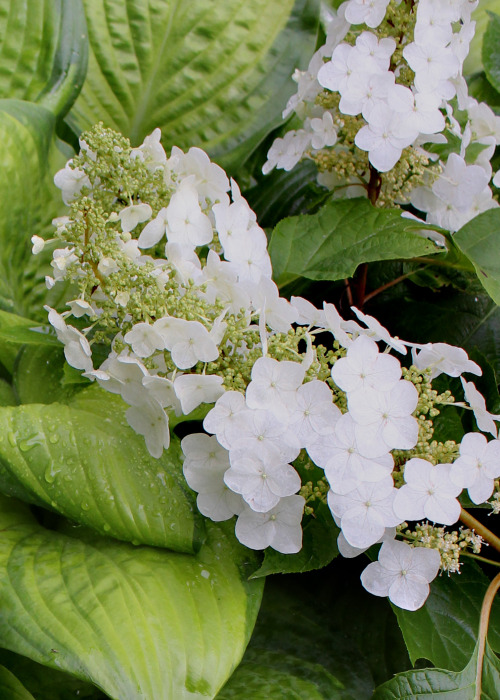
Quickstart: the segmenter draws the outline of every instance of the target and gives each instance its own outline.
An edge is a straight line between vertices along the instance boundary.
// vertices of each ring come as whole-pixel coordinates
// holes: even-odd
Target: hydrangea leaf
[[[374,684],[368,667],[356,646],[345,631],[334,626],[334,619],[320,597],[311,595],[311,580],[307,585],[305,576],[293,577],[288,576],[268,579],[261,608],[251,641],[240,666],[215,700],[262,700],[280,700],[298,698],[320,700],[369,700],[372,696]],[[245,682],[252,691],[245,694]]]
[[[92,385],[76,394],[66,403],[32,404],[0,408],[0,491],[28,502],[51,508],[79,523],[92,527],[100,533],[128,541],[190,552],[199,546],[203,531],[202,520],[196,511],[194,497],[188,488],[182,474],[180,442],[173,435],[171,445],[159,460],[150,456],[143,438],[126,425],[125,405],[120,398]]]
[[[458,672],[465,667],[473,654],[476,643],[482,602],[489,583],[488,579],[476,565],[463,563],[460,575],[440,576],[431,584],[431,594],[422,608],[414,612],[409,612],[393,606],[404,637],[408,652],[413,663],[422,658],[426,659],[436,666]],[[500,601],[496,601],[493,606],[490,619],[489,642],[496,651],[500,651]]]
[[[373,207],[365,198],[343,200],[331,200],[315,214],[290,217],[281,221],[272,232],[269,248],[276,282],[281,286],[300,276],[315,280],[335,280],[351,277],[359,264],[378,260],[405,259],[440,251],[433,242],[417,234],[418,231],[431,230],[427,225],[402,217],[400,210],[386,210]]]
[[[401,674],[377,688],[373,696],[373,700],[407,700],[414,698],[425,700],[436,695],[447,700],[475,700],[479,697],[477,693],[477,649],[463,671],[457,672],[434,668],[410,671]],[[480,696],[482,700],[494,700],[499,697],[500,685],[500,662],[487,643],[483,664],[481,690]]]
[[[2,168],[0,172],[0,208],[2,212],[0,227],[0,309],[30,317],[32,313],[40,313],[47,293],[43,278],[52,268],[43,269],[44,255],[34,257],[31,252],[30,236],[34,234],[43,236],[52,229],[50,220],[62,212],[63,206],[59,190],[53,184],[53,173],[63,166],[68,154],[61,151],[54,134],[56,120],[52,112],[41,106],[16,100],[0,100],[0,152],[2,160]]]
[[[460,230],[455,233],[453,239],[462,252],[466,255],[473,264],[479,280],[496,304],[500,304],[500,208],[494,208],[482,213],[463,226]]]
[[[85,17],[81,0],[0,0],[0,98],[13,98],[39,104],[50,110],[59,117],[64,115],[71,106],[79,93],[86,73],[88,45],[85,26]]]
[[[254,566],[252,555],[235,540],[230,528],[210,524],[207,542],[196,556],[170,552],[156,548],[137,547],[77,531],[74,537],[41,527],[25,507],[11,499],[1,499],[0,524],[3,535],[0,542],[0,597],[3,607],[0,623],[0,645],[43,664],[91,682],[115,700],[191,700],[214,697],[242,656],[253,626],[261,598],[262,582],[247,582],[249,567]]]
[[[35,700],[32,694],[28,692],[22,684],[7,668],[0,666],[0,696],[5,700]]]
[[[489,13],[492,12],[500,13],[500,0],[482,0],[472,14],[472,20],[476,22],[475,33],[470,45],[469,53],[464,62],[464,75],[469,76],[482,70],[484,59],[482,55],[482,49],[484,40],[484,36],[487,29],[489,18]]]
[[[290,76],[299,64],[303,69],[314,49],[319,3],[315,0],[284,0],[270,3],[266,0],[239,0],[215,3],[208,0],[193,0],[187,4],[176,0],[84,0],[90,42],[88,74],[81,93],[68,119],[74,130],[86,129],[99,120],[129,137],[135,146],[156,127],[161,127],[165,146],[177,145],[183,148],[200,145],[227,168],[238,165],[281,120],[281,112],[295,88]]]

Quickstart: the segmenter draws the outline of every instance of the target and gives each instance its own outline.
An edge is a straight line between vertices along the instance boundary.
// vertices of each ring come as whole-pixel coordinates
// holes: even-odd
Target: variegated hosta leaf
[[[42,528],[22,504],[2,497],[0,505],[0,599],[3,605],[0,620],[0,645],[48,666],[68,672],[93,683],[115,700],[192,700],[213,698],[241,658],[254,624],[262,592],[261,581],[246,581],[253,565],[252,554],[236,542],[230,528],[211,525],[207,542],[195,556],[121,543],[76,530],[74,537]]]
[[[76,98],[85,76],[87,61],[87,41],[85,17],[81,0],[0,0],[0,98],[13,98],[41,104],[58,116],[65,114]]]
[[[182,473],[181,452],[178,439],[173,436],[170,449],[159,460],[150,456],[143,438],[127,425],[124,414],[125,405],[120,398],[91,385],[66,403],[30,404],[0,408],[0,491],[26,501],[54,509],[74,521],[91,527],[103,534],[131,542],[164,547],[178,551],[191,552],[200,546],[204,524],[196,511],[194,497],[188,488]]]
[[[82,92],[68,119],[76,130],[87,128],[99,120],[129,137],[135,145],[156,127],[161,127],[165,145],[202,146],[227,167],[238,165],[281,119],[281,113],[289,96],[297,89],[290,77],[297,65],[305,68],[314,48],[319,3],[315,0],[227,0],[223,2],[211,0],[115,0],[84,0],[89,36],[89,68]]]
[[[41,311],[45,294],[44,275],[52,271],[49,266],[45,271],[41,266],[41,260],[32,256],[30,239],[33,234],[46,236],[52,218],[61,213],[63,208],[60,192],[52,182],[54,172],[63,166],[68,154],[62,153],[54,136],[55,118],[51,111],[39,105],[17,100],[0,100],[0,153],[2,164],[0,171],[0,210],[2,214],[0,221],[0,308],[24,316]]]

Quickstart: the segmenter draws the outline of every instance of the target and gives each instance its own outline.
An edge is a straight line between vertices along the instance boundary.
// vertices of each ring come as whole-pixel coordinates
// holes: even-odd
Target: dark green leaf
[[[375,692],[372,700],[409,700],[414,699],[424,700],[438,695],[441,699],[452,700],[475,700],[477,685],[477,650],[463,671],[459,672],[437,669],[428,669],[411,671],[398,675],[392,680],[379,687]],[[500,663],[487,644],[483,667],[483,672],[481,700],[495,700],[499,697],[500,689]]]
[[[21,404],[48,404],[56,402],[66,403],[74,393],[75,386],[63,385],[64,370],[67,365],[65,361],[62,347],[56,348],[45,346],[24,346],[17,357],[13,375],[15,391]]]
[[[73,520],[93,528],[103,534],[129,541],[165,547],[178,551],[191,551],[199,545],[202,534],[202,519],[196,512],[193,493],[187,488],[183,475],[179,440],[173,435],[171,446],[159,460],[150,456],[143,439],[127,425],[124,415],[125,405],[120,398],[91,385],[69,399],[68,403],[34,404],[0,408],[0,491],[23,500],[54,509]]]
[[[115,700],[190,700],[213,697],[241,658],[255,621],[262,591],[262,582],[248,582],[247,577],[255,563],[251,552],[237,543],[232,532],[232,523],[227,527],[211,524],[208,529],[208,541],[195,557],[148,547],[138,547],[95,536],[78,538],[41,528],[24,507],[12,500],[2,499],[0,514],[0,597],[2,604],[0,623],[0,644],[47,666],[66,672],[93,683]]]
[[[337,700],[337,698],[348,697],[342,692],[343,684],[319,664],[307,661],[302,658],[281,652],[256,649],[249,649],[243,661],[221,692],[217,696],[216,700],[281,700]]]
[[[484,595],[489,584],[489,580],[477,566],[465,562],[462,566],[460,575],[440,576],[431,584],[431,594],[422,608],[414,612],[410,612],[394,607],[412,662],[414,663],[421,658],[427,659],[437,667],[458,671],[466,666],[473,654],[477,639],[480,611]],[[490,620],[490,642],[493,648],[500,650],[500,605],[498,601],[493,607]]]
[[[400,210],[387,210],[375,208],[364,198],[355,199],[330,201],[315,214],[291,217],[280,222],[273,231],[269,247],[276,282],[280,285],[286,284],[296,277],[301,276],[317,280],[335,280],[351,277],[360,263],[411,257],[433,253],[440,250],[429,240],[416,233],[430,227],[402,217]]]
[[[100,120],[129,137],[135,145],[156,127],[161,126],[165,145],[186,148],[196,145],[202,146],[227,167],[237,167],[268,133],[281,122],[281,113],[289,96],[296,90],[290,77],[296,66],[304,67],[314,49],[319,5],[315,0],[284,0],[280,3],[261,0],[213,3],[208,0],[194,0],[186,4],[175,0],[117,0],[111,3],[104,0],[84,0],[90,42],[89,69],[81,94],[70,114],[69,121],[78,132]]]
[[[296,698],[324,700],[369,700],[373,691],[373,683],[369,670],[355,645],[345,632],[336,628],[334,617],[307,588],[300,585],[304,577],[287,577],[268,579],[262,606],[249,647],[241,665],[216,700],[239,700],[256,699],[282,700]],[[254,694],[244,695],[244,685],[248,681]],[[280,690],[280,681],[285,683],[284,688],[291,693],[289,697]]]
[[[243,192],[252,209],[256,212],[259,223],[263,228],[274,227],[283,218],[301,213],[315,206],[329,194],[325,189],[320,189],[315,184],[317,169],[311,161],[303,161],[289,172],[282,170],[274,170],[256,185]]]
[[[26,689],[22,684],[9,670],[2,666],[0,666],[0,697],[4,700],[36,700]]]
[[[0,650],[0,662],[13,673],[29,692],[33,694],[36,700],[70,700],[70,698],[80,700],[104,700],[105,696],[95,687],[64,673],[46,667],[36,663],[27,658],[5,650]]]
[[[493,12],[488,12],[489,19],[487,27],[484,35],[482,49],[482,59],[486,76],[493,87],[500,92],[500,15]]]
[[[470,260],[473,264],[480,282],[495,302],[500,304],[500,209],[490,209],[474,218],[454,234],[453,241]]]

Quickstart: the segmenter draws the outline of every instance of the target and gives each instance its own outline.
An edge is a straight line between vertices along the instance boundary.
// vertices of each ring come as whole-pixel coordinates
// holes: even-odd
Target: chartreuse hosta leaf
[[[68,403],[32,404],[0,408],[0,491],[26,501],[52,508],[73,520],[119,539],[189,552],[199,547],[203,530],[200,516],[195,512],[194,499],[183,478],[179,440],[173,436],[170,449],[159,460],[151,457],[142,438],[127,425],[124,414],[126,406],[119,397],[111,395],[94,385],[77,393]]]
[[[425,233],[427,225],[402,217],[400,210],[386,210],[375,208],[367,199],[330,200],[316,214],[295,216],[282,220],[273,231],[269,247],[275,279],[281,286],[301,276],[315,280],[335,280],[351,277],[360,263],[401,258],[405,259],[440,251],[433,242],[419,235],[419,231]]]
[[[59,116],[64,114],[76,98],[85,76],[87,57],[87,40],[84,14],[81,0],[0,0],[0,98],[13,98],[41,104]]]
[[[156,127],[162,127],[164,143],[184,148],[201,145],[227,167],[239,165],[244,158],[281,119],[281,113],[288,98],[295,90],[290,77],[297,65],[305,66],[314,49],[319,3],[315,0],[232,0],[228,2],[214,2],[210,0],[84,0],[89,34],[89,68],[82,92],[70,114],[69,121],[77,129],[87,128],[99,120],[129,137],[135,145]]]
[[[35,700],[32,694],[28,692],[22,684],[9,670],[2,666],[0,666],[0,697],[4,700]]]
[[[23,504],[2,497],[0,512],[0,599],[3,605],[0,620],[0,645],[41,663],[92,682],[114,700],[197,700],[213,698],[241,658],[252,629],[260,602],[262,582],[248,582],[247,577],[255,563],[252,554],[235,540],[231,527],[209,526],[207,541],[196,556],[147,547],[137,547],[78,531],[74,536],[40,527]]]
[[[22,316],[29,316],[32,309],[39,311],[43,304],[40,292],[44,289],[43,278],[51,268],[44,271],[40,268],[40,260],[32,257],[30,239],[33,234],[45,235],[50,226],[51,219],[62,211],[60,193],[52,182],[53,173],[64,164],[67,154],[63,155],[56,144],[54,135],[55,117],[49,110],[36,104],[15,100],[0,100],[0,154],[2,165],[0,172],[0,210],[2,214],[0,222],[0,309],[14,312]]]

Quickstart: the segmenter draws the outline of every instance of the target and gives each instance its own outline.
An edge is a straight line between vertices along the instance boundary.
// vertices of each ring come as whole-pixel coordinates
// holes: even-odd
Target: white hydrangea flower
[[[425,518],[431,521],[450,526],[459,520],[461,509],[460,504],[456,497],[460,494],[461,488],[452,481],[450,475],[452,468],[450,464],[443,464],[433,465],[425,460],[418,458],[412,458],[405,464],[404,475],[406,484],[397,491],[394,502],[394,510],[401,520],[413,520],[417,521]]]
[[[240,515],[236,523],[235,532],[236,536],[241,543],[250,548],[260,550],[270,546],[281,553],[288,554],[298,553],[302,546],[302,533],[301,522],[305,501],[303,497],[296,495],[292,495],[281,499],[277,505],[266,513],[259,513],[252,510],[248,505]]]
[[[459,487],[468,489],[470,499],[477,504],[483,503],[492,495],[494,487],[494,480],[500,477],[500,440],[496,439],[489,442],[482,433],[467,433],[462,439],[460,446],[460,457],[453,463],[450,474],[451,481]]]
[[[425,603],[430,591],[429,583],[437,576],[441,561],[438,550],[421,547],[413,548],[403,542],[394,540],[382,544],[377,562],[371,562],[361,575],[361,582],[365,589],[374,595],[388,597],[396,606],[412,611],[419,609]]]

